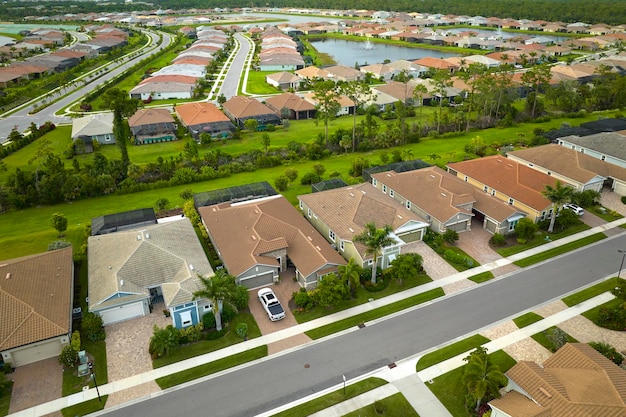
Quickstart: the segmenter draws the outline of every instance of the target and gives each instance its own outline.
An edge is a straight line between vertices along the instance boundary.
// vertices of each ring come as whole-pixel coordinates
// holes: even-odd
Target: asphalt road
[[[626,249],[626,235],[599,243],[554,260],[529,268],[495,281],[435,302],[413,311],[339,337],[333,338],[281,356],[184,388],[172,390],[154,398],[108,412],[107,416],[134,416],[169,417],[173,415],[227,417],[248,416],[258,414],[340,383],[343,375],[350,379],[459,337],[473,333],[484,327],[561,296],[616,272],[620,264],[621,256],[616,249]]]
[[[228,99],[237,95],[239,83],[242,78],[242,71],[243,73],[246,58],[252,47],[252,42],[246,37],[239,33],[235,33],[235,37],[239,42],[241,46],[235,57],[234,57],[229,69],[225,77],[220,90],[218,94],[223,94]]]

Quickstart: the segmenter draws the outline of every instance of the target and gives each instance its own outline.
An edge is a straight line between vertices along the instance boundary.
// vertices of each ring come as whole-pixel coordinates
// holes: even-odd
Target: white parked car
[[[278,299],[274,293],[270,288],[263,288],[258,291],[258,297],[270,320],[273,321],[277,321],[283,319],[285,316],[285,312],[283,308]]]
[[[571,203],[566,203],[568,204],[564,204],[563,207],[564,209],[568,209],[572,211],[579,216],[582,216],[584,213],[584,209],[581,207],[575,204]]]

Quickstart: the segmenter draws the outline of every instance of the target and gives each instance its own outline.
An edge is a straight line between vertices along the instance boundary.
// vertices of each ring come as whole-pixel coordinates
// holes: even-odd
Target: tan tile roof
[[[188,103],[175,106],[175,111],[180,121],[186,126],[192,126],[205,123],[222,122],[230,122],[230,119],[217,107],[214,104],[205,102],[197,102],[193,103]]]
[[[233,96],[223,104],[224,109],[228,110],[233,116],[239,119],[240,118],[250,117],[268,114],[273,114],[274,112],[259,101],[253,98],[244,96]]]
[[[305,276],[332,265],[340,265],[346,263],[343,259],[314,228],[284,197],[279,195],[245,202],[232,205],[228,203],[206,207],[200,207],[199,212],[220,255],[229,273],[238,276],[258,264],[277,265],[275,257],[263,256],[268,252],[287,247],[287,255],[299,271]]]
[[[550,201],[541,194],[546,185],[555,186],[556,180],[552,177],[533,169],[501,156],[497,155],[477,159],[447,164],[449,168],[478,181],[499,192],[527,205],[538,211],[542,211],[551,205]]]
[[[197,275],[212,276],[213,271],[189,220],[182,220],[147,226],[137,229],[95,236],[91,236],[88,240],[89,250],[88,254],[89,268],[89,310],[99,310],[137,299],[143,299],[149,296],[148,287],[162,286],[165,303],[168,307],[191,301],[195,290],[202,287]],[[126,296],[116,298],[119,293]]]
[[[298,111],[311,111],[315,110],[315,106],[311,103],[305,100],[301,97],[293,93],[285,93],[278,95],[267,98],[266,101],[267,105],[280,113],[281,108],[287,108],[291,110]]]
[[[510,152],[508,154],[560,174],[584,184],[598,175],[605,177],[611,177],[622,180],[626,180],[626,168],[621,167],[563,146],[552,144],[516,151]]]
[[[13,259],[0,262],[0,333],[0,351],[25,345],[70,333],[73,285],[73,270],[72,247],[62,249]]]
[[[548,417],[626,417],[626,372],[586,344],[576,343],[564,346],[540,366],[532,362],[520,362],[508,371],[507,375],[517,386],[531,397],[527,402],[533,402],[549,412]],[[509,393],[494,403],[501,409],[508,408],[511,416],[527,416],[523,412],[531,407],[515,394],[512,401],[508,403]],[[533,417],[541,414],[528,414]],[[516,410],[522,410],[519,415]]]
[[[289,72],[282,71],[282,72],[275,73],[267,75],[266,78],[268,78],[274,81],[279,82],[291,82],[291,83],[300,81],[300,77],[296,75]]]
[[[314,66],[309,66],[302,69],[295,71],[295,74],[302,78],[306,78],[310,79],[317,78],[322,78],[326,79],[329,75],[327,71]]]
[[[501,398],[490,401],[489,405],[508,414],[508,415],[518,417],[551,417],[550,410],[544,408],[530,400],[524,395],[516,391],[511,391]]]
[[[411,221],[427,224],[421,217],[407,209],[397,201],[382,192],[369,183],[364,183],[356,185],[338,188],[310,194],[297,196],[309,208],[342,240],[352,241],[355,235],[361,233],[367,223],[374,222],[378,228],[389,224],[394,231]],[[355,244],[363,260],[372,257],[365,254],[367,248],[360,244]]]
[[[344,95],[340,95],[336,100],[340,107],[352,107],[354,106],[354,102]],[[315,93],[312,92],[308,92],[303,95],[304,99],[309,102],[313,104],[315,107],[318,103],[318,101],[315,97]]]
[[[163,123],[174,123],[174,119],[170,113],[168,109],[139,109],[135,114],[128,119],[129,126],[131,127],[154,124]]]
[[[151,77],[147,78],[139,83],[138,86],[154,83],[170,83],[185,84],[194,85],[197,81],[196,77],[181,75],[158,75]]]

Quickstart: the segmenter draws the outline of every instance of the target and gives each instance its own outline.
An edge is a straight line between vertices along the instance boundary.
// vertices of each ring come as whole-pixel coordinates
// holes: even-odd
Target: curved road
[[[615,273],[622,257],[615,249],[626,248],[626,235],[622,234],[577,251],[477,287],[431,303],[412,311],[347,334],[309,345],[287,354],[278,355],[232,371],[226,371],[202,382],[165,391],[162,395],[104,413],[108,416],[136,416],[167,417],[175,415],[225,417],[249,416],[261,413],[340,383],[343,374],[350,379],[419,353],[462,336],[475,333],[480,329],[556,298]]]
[[[56,101],[51,105],[36,114],[28,114],[36,102],[42,101],[40,99],[36,99],[8,116],[4,118],[0,118],[0,144],[6,141],[6,138],[13,128],[17,128],[21,132],[26,131],[32,122],[38,125],[50,121],[56,124],[67,123],[71,121],[70,117],[57,116],[56,113],[73,103],[79,100],[85,95],[92,91],[99,85],[112,79],[118,75],[126,71],[149,54],[158,53],[172,43],[172,36],[162,32],[163,41],[159,44],[159,34],[152,32],[144,31],[151,39],[150,46],[142,50],[141,54],[129,60],[107,72],[98,78],[89,82],[87,81],[81,86],[66,96]],[[84,81],[90,78],[85,76],[78,79],[79,86],[83,79]]]

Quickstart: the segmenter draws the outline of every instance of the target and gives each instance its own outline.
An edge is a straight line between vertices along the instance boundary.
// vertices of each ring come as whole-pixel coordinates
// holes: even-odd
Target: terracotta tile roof
[[[170,113],[168,109],[158,109],[140,109],[132,116],[128,120],[129,126],[132,127],[144,125],[156,124],[161,123],[174,123],[174,119]]]
[[[171,83],[184,84],[195,85],[197,79],[196,77],[181,75],[160,75],[156,76],[147,78],[139,83],[138,86],[155,83]]]
[[[0,262],[0,341],[0,351],[25,345],[70,333],[73,286],[73,270],[72,247],[62,249],[13,259]]]
[[[521,361],[508,371],[507,375],[516,386],[530,397],[525,400],[516,394],[509,403],[509,393],[492,403],[502,410],[507,409],[509,415],[516,416],[583,417],[626,417],[626,372],[586,344],[566,344],[540,366],[532,362]],[[529,403],[535,404],[549,412],[545,414],[523,414],[533,407]]]
[[[344,95],[340,95],[336,100],[340,107],[352,107],[354,106],[354,102]],[[304,94],[303,98],[311,103],[316,106],[318,103],[317,99],[315,97],[315,93],[311,92]]]
[[[382,192],[369,183],[364,183],[356,185],[338,188],[310,194],[298,196],[299,200],[303,202],[309,208],[342,240],[352,241],[355,235],[361,233],[366,223],[373,222],[379,227],[390,225],[394,231],[411,221],[424,223],[425,227],[428,223],[416,214],[407,209],[397,201]],[[372,255],[365,255],[366,247],[360,244],[355,244],[357,249],[363,259],[369,259]]]
[[[448,164],[448,168],[467,176],[495,190],[500,193],[508,196],[538,211],[542,211],[551,206],[551,202],[541,194],[546,185],[555,186],[556,180],[552,177],[533,169],[501,156],[497,155]]]
[[[293,93],[284,93],[279,95],[278,95],[267,98],[266,101],[267,105],[276,110],[280,114],[281,109],[286,108],[296,111],[311,111],[315,110],[315,106],[311,103],[305,100],[301,97]]]
[[[506,413],[511,416],[520,417],[551,417],[550,411],[531,401],[524,395],[516,391],[511,391],[503,397],[490,401],[489,405],[494,408]]]
[[[274,112],[269,108],[256,99],[244,96],[233,96],[223,104],[223,108],[236,118],[241,118],[250,117],[268,114],[274,114]]]
[[[508,153],[515,157],[565,176],[583,184],[593,179],[597,176],[610,177],[626,181],[626,168],[621,167],[563,146],[551,144]]]
[[[421,65],[425,67],[439,69],[453,69],[458,67],[451,63],[442,59],[431,57],[425,57],[412,61],[416,64]]]
[[[230,119],[217,107],[214,104],[206,102],[197,102],[193,103],[188,103],[176,106],[175,111],[178,117],[185,126],[190,126],[207,123],[220,122],[230,122]]]
[[[344,260],[297,210],[281,195],[234,204],[227,203],[199,208],[198,210],[209,233],[229,273],[238,276],[258,264],[278,266],[275,257],[264,256],[267,252],[286,247],[288,257],[303,275],[307,276],[323,268],[345,264]]]

